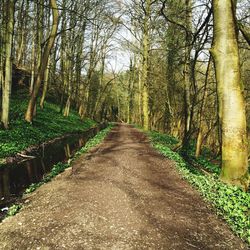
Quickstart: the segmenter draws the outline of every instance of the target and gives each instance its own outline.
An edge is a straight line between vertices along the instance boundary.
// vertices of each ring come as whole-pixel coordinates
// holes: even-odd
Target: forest
[[[250,0],[244,0],[74,0],[1,0],[0,5],[0,114],[1,118],[0,139],[0,169],[14,157],[29,158],[24,151],[30,147],[70,133],[81,133],[102,123],[109,124],[128,124],[148,135],[154,147],[164,155],[180,164],[187,164],[195,171],[199,171],[209,178],[214,175],[221,185],[226,185],[223,194],[227,200],[230,190],[239,190],[234,201],[225,209],[224,203],[215,205],[236,216],[225,220],[236,221],[241,220],[241,225],[229,225],[241,238],[250,244],[249,191],[250,178],[249,174],[250,162]],[[203,195],[209,200],[220,200],[217,196],[206,197],[210,183],[203,183]],[[243,214],[242,220],[237,217],[233,203],[243,202],[240,208]],[[0,186],[5,186],[6,180],[0,174]],[[191,184],[195,182],[190,174]],[[171,148],[171,153],[165,147]]]

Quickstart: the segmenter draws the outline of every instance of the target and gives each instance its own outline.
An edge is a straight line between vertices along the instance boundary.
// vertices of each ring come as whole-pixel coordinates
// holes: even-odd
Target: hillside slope
[[[28,99],[23,95],[18,94],[12,97],[11,103],[10,120],[10,129],[6,130],[0,129],[0,163],[4,163],[4,158],[11,156],[23,150],[32,145],[39,144],[46,141],[63,135],[69,133],[75,133],[84,131],[88,129],[96,124],[96,122],[90,119],[81,120],[77,113],[72,110],[68,118],[59,113],[59,106],[55,104],[49,103],[47,102],[43,110],[38,106],[37,109],[37,113],[35,118],[33,124],[27,123],[24,119],[24,114],[28,104]]]

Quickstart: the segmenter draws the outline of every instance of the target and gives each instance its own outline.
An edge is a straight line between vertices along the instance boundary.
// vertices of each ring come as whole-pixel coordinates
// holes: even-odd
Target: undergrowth
[[[9,208],[7,213],[7,217],[12,216],[13,216],[18,213],[22,206],[19,204],[15,204],[13,205]]]
[[[206,174],[186,162],[178,153],[171,150],[171,147],[177,143],[176,139],[170,136],[161,134],[154,131],[152,132],[147,132],[150,138],[153,146],[161,153],[168,158],[176,162],[176,166],[178,170],[185,179],[200,191],[201,195],[216,208],[217,213],[223,217],[231,227],[233,231],[250,245],[250,197],[249,193],[244,192],[239,188],[222,183],[218,178],[219,174],[219,169],[217,165],[211,163],[202,156],[198,159],[195,159],[197,163],[210,172],[212,174]]]
[[[197,159],[195,156],[195,143],[191,142],[187,148],[186,148],[184,154],[188,157],[189,161],[190,161],[196,165],[200,165],[201,167],[211,173],[215,173],[215,174],[219,175],[220,171],[220,169],[219,165],[208,160],[209,155],[211,158],[211,153],[209,149],[205,147],[204,148],[201,153],[201,154]],[[175,148],[176,144],[180,141],[176,138],[172,136],[166,134],[162,134],[156,131],[150,131],[148,134],[153,144],[160,144],[168,147],[171,149]],[[181,156],[183,152],[180,150],[179,152]]]
[[[39,144],[47,140],[61,136],[67,133],[72,133],[83,132],[97,124],[93,120],[89,119],[81,120],[79,116],[76,112],[72,110],[69,117],[64,117],[59,111],[59,106],[55,104],[50,103],[46,102],[43,110],[40,109],[39,104],[37,107],[37,113],[32,124],[27,123],[24,119],[24,115],[28,104],[28,100],[24,94],[19,94],[18,96],[14,96],[11,100],[10,121],[10,129],[6,130],[0,129],[0,164],[4,162],[4,158],[11,156],[23,150],[32,145]]]

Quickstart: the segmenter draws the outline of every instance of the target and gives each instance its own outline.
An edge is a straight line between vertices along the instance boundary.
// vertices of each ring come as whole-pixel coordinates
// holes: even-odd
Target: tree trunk
[[[0,28],[0,92],[2,89],[2,87],[4,79],[4,61],[5,47],[5,35],[3,27],[1,30]],[[6,14],[3,10],[5,7],[3,2],[0,2],[0,12],[2,12],[2,18],[0,18],[0,25],[2,26],[4,25],[5,15]],[[0,109],[1,111],[2,102],[0,102]],[[1,112],[0,114],[1,116]]]
[[[239,186],[246,190],[249,184],[248,171],[247,133],[246,128],[246,114],[243,87],[241,83],[239,60],[239,53],[236,34],[236,28],[234,12],[231,0],[213,0],[214,26],[214,43],[211,52],[213,56],[215,64],[217,85],[217,91],[219,103],[219,113],[221,125],[222,145],[222,169],[220,177],[222,181]]]
[[[50,58],[49,56],[48,63],[48,64],[44,74],[44,78],[43,89],[42,96],[40,102],[40,106],[42,110],[44,107],[44,103],[47,92],[48,86],[49,73],[50,65]]]
[[[71,103],[71,97],[69,94],[64,110],[64,114],[62,114],[66,117],[70,116],[69,115]]]
[[[66,30],[67,26],[66,17],[66,0],[63,0],[62,5],[63,10],[61,14],[62,21],[61,22],[61,28],[62,32],[61,37],[60,56],[61,58],[60,63],[60,67],[61,73],[60,71],[62,81],[60,103],[60,113],[63,113],[64,104],[64,100],[65,98],[67,85],[68,83],[66,74],[68,73],[66,67],[67,56],[66,45],[66,34],[67,34]]]
[[[128,125],[132,120],[131,117],[132,117],[133,101],[133,88],[134,74],[134,70],[133,61],[131,57],[130,59],[130,67],[128,83],[128,91],[127,108],[127,121]]]
[[[205,83],[204,87],[202,100],[201,103],[201,107],[198,116],[198,134],[197,138],[196,147],[195,157],[197,158],[200,156],[202,145],[203,138],[204,132],[203,124],[204,124],[203,120],[204,114],[203,116],[204,110],[204,108],[206,104],[207,96],[207,88],[209,77],[210,68],[211,62],[211,55],[209,58],[206,74]]]
[[[243,27],[245,26],[240,23],[238,24],[239,30],[240,30],[242,34],[249,46],[250,46],[250,28]]]
[[[185,4],[186,12],[185,16],[186,26],[185,50],[185,54],[184,75],[184,111],[185,123],[184,134],[182,144],[182,148],[184,148],[185,149],[188,145],[190,137],[191,117],[191,106],[190,79],[190,61],[191,47],[190,43],[191,43],[192,22],[192,0],[185,0]]]
[[[151,0],[146,0],[145,15],[144,19],[143,36],[143,55],[142,74],[142,100],[143,106],[142,104],[143,116],[143,128],[146,130],[150,129],[149,128],[149,103],[148,84],[148,70],[149,50],[149,24],[150,18]]]
[[[18,19],[18,23],[17,28],[20,34],[18,35],[17,40],[16,56],[17,58],[16,62],[17,66],[19,66],[21,62],[23,52],[24,48],[24,28],[25,30],[24,23],[25,18],[24,11],[24,0],[22,0],[20,4],[17,19]]]
[[[5,51],[6,55],[5,64],[5,75],[4,80],[2,86],[2,108],[1,121],[5,129],[8,129],[9,121],[10,95],[11,91],[12,79],[12,42],[14,26],[14,12],[15,2],[14,0],[11,0],[7,1],[7,8],[8,16],[7,14],[8,22],[7,20],[6,39],[6,44]]]
[[[142,122],[142,66],[141,61],[139,58],[138,73],[138,124],[143,125]]]
[[[29,93],[32,94],[33,89],[34,85],[35,73],[35,33],[33,30],[32,45],[31,61],[31,76],[30,80]]]
[[[51,32],[47,43],[46,44],[43,55],[40,67],[39,66],[38,76],[37,76],[28,106],[25,116],[26,121],[31,123],[33,119],[33,115],[35,106],[42,80],[43,80],[45,70],[46,70],[50,53],[54,43],[57,32],[59,15],[57,7],[56,0],[50,0],[50,5],[52,9],[53,17],[53,23]]]

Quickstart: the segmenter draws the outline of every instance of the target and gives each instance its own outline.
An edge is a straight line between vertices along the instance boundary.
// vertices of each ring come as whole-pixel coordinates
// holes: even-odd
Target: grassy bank
[[[157,132],[148,132],[148,135],[152,143],[153,147],[166,157],[176,162],[176,167],[182,176],[199,191],[206,201],[213,205],[217,213],[225,219],[234,232],[250,245],[250,194],[244,192],[239,188],[227,185],[219,181],[219,170],[218,166],[210,162],[202,155],[198,160],[194,159],[192,147],[188,153],[194,164],[197,164],[198,168],[186,162],[178,153],[171,150],[171,149],[178,141],[174,138],[170,136],[161,134]]]
[[[39,106],[37,109],[37,114],[32,125],[24,121],[24,115],[28,104],[28,100],[23,97],[23,94],[18,97],[14,97],[11,101],[10,122],[10,130],[4,130],[0,129],[0,164],[4,162],[4,158],[11,156],[23,150],[32,145],[39,144],[53,138],[61,136],[68,133],[80,132],[84,131],[88,129],[96,124],[95,122],[89,119],[81,120],[77,113],[72,110],[69,117],[63,117],[63,115],[59,113],[59,106],[51,103],[46,103],[44,108],[42,111]]]
[[[25,195],[33,192],[38,188],[44,184],[49,182],[56,176],[61,173],[66,169],[71,166],[72,162],[76,159],[81,155],[89,151],[89,150],[97,145],[102,142],[107,135],[109,133],[113,126],[111,124],[106,128],[104,129],[99,132],[91,139],[77,152],[75,154],[68,162],[60,162],[55,165],[54,166],[51,171],[51,172],[46,175],[39,183],[34,183],[29,186],[25,191]],[[19,204],[13,204],[8,210],[7,217],[12,216],[19,212],[23,205]]]

